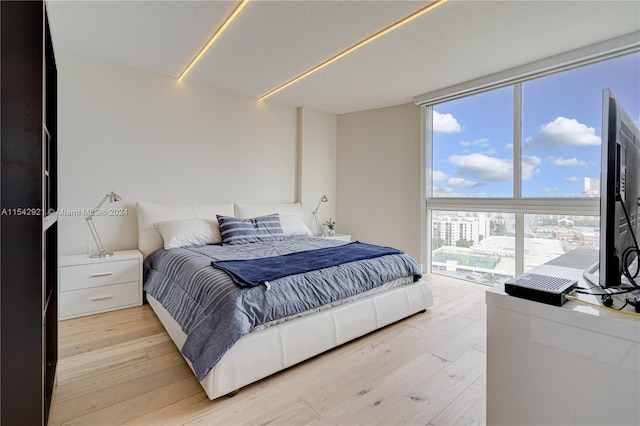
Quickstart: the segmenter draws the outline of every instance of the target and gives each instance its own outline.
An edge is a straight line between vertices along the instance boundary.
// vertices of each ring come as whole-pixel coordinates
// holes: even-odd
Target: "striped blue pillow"
[[[274,214],[248,219],[244,219],[226,216],[217,215],[223,244],[231,245],[284,240],[286,237],[281,227],[280,222],[279,214]]]

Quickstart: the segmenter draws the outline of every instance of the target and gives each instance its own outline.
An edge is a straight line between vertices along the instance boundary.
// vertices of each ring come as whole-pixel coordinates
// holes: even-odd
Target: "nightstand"
[[[347,234],[335,234],[331,236],[325,235],[327,236],[321,236],[321,238],[324,238],[336,240],[340,241],[351,242],[351,235]]]
[[[115,252],[110,258],[91,258],[87,255],[61,256],[59,260],[59,315],[60,320],[142,305],[142,254],[137,250]]]

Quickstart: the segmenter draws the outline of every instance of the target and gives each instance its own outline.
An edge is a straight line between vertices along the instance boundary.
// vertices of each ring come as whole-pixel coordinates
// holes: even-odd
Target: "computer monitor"
[[[585,278],[603,288],[621,286],[623,275],[634,280],[638,276],[638,256],[639,252],[637,238],[640,234],[640,220],[639,216],[640,204],[640,132],[637,126],[614,95],[610,89],[603,89],[603,105],[600,210],[600,239],[599,278],[592,273],[595,268],[585,272]]]

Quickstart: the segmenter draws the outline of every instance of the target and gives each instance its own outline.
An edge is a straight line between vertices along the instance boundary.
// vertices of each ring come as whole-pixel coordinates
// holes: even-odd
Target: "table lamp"
[[[321,235],[320,223],[319,220],[318,215],[317,213],[322,203],[324,203],[328,201],[327,195],[323,195],[320,199],[315,210],[312,212],[313,214],[317,229],[317,235]]]
[[[85,218],[92,234],[94,240],[96,244],[97,250],[95,253],[90,254],[90,258],[107,258],[113,255],[113,252],[107,252],[104,247],[92,219],[107,200],[111,203],[116,202],[121,200],[121,197],[113,191],[104,196],[104,197],[100,202],[94,209],[89,211],[89,214]]]

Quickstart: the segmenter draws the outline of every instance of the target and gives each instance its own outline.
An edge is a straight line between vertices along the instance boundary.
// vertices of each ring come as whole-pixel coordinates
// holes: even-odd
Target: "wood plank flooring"
[[[239,395],[210,401],[148,305],[59,322],[59,360],[56,387],[53,394],[49,425],[115,425],[119,424],[158,425],[304,424],[327,425],[354,424],[479,425],[485,425],[486,321],[484,294],[488,287],[435,275],[426,275],[435,295],[435,306],[426,312],[396,323],[241,389]]]

